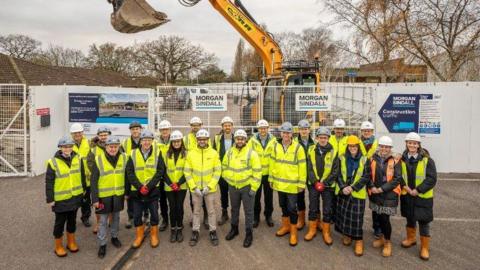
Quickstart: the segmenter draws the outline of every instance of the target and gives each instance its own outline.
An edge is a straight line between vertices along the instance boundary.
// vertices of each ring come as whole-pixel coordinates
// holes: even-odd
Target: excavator
[[[247,102],[242,107],[241,125],[255,125],[259,116],[267,120],[273,125],[277,125],[285,121],[289,121],[295,124],[300,120],[306,118],[314,122],[313,112],[295,112],[295,93],[320,92],[320,75],[318,61],[295,61],[283,62],[283,57],[280,47],[271,34],[264,30],[255,20],[244,6],[240,0],[208,0],[213,7],[226,19],[255,50],[263,60],[262,97],[252,97],[248,94]],[[111,16],[111,23],[114,29],[122,33],[135,33],[155,28],[170,21],[165,13],[156,11],[144,0],[108,0],[113,6],[113,12]],[[202,0],[178,0],[183,6],[192,7]],[[320,112],[315,122],[321,121],[323,117]],[[261,112],[256,111],[263,107]]]

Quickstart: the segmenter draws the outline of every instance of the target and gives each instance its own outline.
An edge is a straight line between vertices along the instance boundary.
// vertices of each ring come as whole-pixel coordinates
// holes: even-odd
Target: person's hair
[[[183,159],[186,155],[186,149],[183,140],[179,140],[181,141],[180,151],[180,155]],[[167,152],[167,156],[168,158],[172,158],[173,155],[175,150],[173,146],[173,142],[170,142],[170,144],[169,148]]]
[[[420,142],[419,143],[419,147],[417,151],[420,154],[425,157],[430,157],[429,151],[427,149],[423,148]],[[408,148],[406,145],[405,150],[407,152],[408,152]]]

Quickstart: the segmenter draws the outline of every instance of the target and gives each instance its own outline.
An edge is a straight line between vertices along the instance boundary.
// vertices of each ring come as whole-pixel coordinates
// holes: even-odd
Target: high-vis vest
[[[392,158],[390,158],[387,163],[386,178],[387,182],[391,182],[392,181],[394,176],[394,172],[395,160]],[[371,168],[371,177],[373,184],[376,180],[375,181],[376,174],[376,169],[377,163],[375,159],[372,159],[370,164]],[[401,190],[400,185],[398,185],[392,190],[398,195],[400,195]],[[371,195],[371,191],[369,188],[368,191],[369,195]]]
[[[221,163],[217,152],[213,148],[209,147],[205,149],[200,149],[196,146],[193,150],[189,151],[187,156],[184,170],[184,174],[189,188],[192,192],[197,188],[201,190],[208,186],[210,192],[216,192],[218,181],[220,177],[221,173]]]
[[[62,201],[67,200],[75,196],[83,194],[83,189],[81,179],[81,174],[80,159],[78,155],[75,155],[72,159],[70,168],[62,159],[55,158],[49,159],[48,163],[55,172],[54,195],[54,201]]]
[[[272,150],[275,141],[275,137],[271,135],[269,135],[269,139],[266,143],[266,145],[264,149],[260,141],[258,140],[256,135],[255,135],[253,136],[252,136],[247,144],[247,147],[252,147],[254,150],[258,155],[261,161],[262,169],[262,175],[267,175],[269,174],[269,170],[270,154]]]
[[[124,153],[129,157],[131,155],[132,147],[133,143],[132,145],[132,139],[133,138],[129,137],[125,139],[124,139],[122,143],[122,146],[124,150]]]
[[[240,189],[246,186],[250,185],[252,190],[257,191],[261,183],[262,169],[260,160],[257,153],[251,147],[245,146],[240,151],[234,146],[228,150],[223,159],[222,168],[222,178],[227,181],[228,184],[238,189]]]
[[[74,144],[73,149],[73,151],[77,153],[80,157],[83,164],[85,174],[85,178],[87,187],[90,187],[90,181],[91,173],[89,168],[87,164],[87,157],[90,151],[90,146],[88,140],[84,136],[79,146],[76,145],[78,144]]]
[[[98,146],[93,146],[95,147],[91,148],[91,151],[95,157],[101,154],[105,154],[105,150],[101,148]]]
[[[143,154],[139,148],[132,150],[131,155],[135,171],[135,174],[139,181],[142,185],[146,185],[153,177],[157,171],[157,165],[159,161],[158,158],[158,147],[152,144],[152,152],[148,159],[144,160]],[[136,188],[132,185],[132,190],[136,192]],[[157,187],[160,185],[157,183]]]
[[[98,190],[98,198],[105,198],[113,196],[120,196],[124,194],[125,186],[125,171],[127,160],[127,156],[125,153],[121,153],[115,167],[113,167],[107,159],[105,154],[101,154],[95,158],[97,167],[99,171]]]
[[[360,146],[360,151],[361,151],[363,156],[365,156],[370,159],[371,158],[372,158],[376,151],[378,146],[378,141],[379,140],[375,139],[370,149],[367,151],[365,146],[363,142],[364,141],[361,141]]]
[[[168,157],[167,153],[162,153],[162,155],[166,165],[167,174],[170,179],[172,183],[178,183],[181,177],[184,176],[184,171],[185,163],[186,159],[180,155],[179,156],[176,162],[175,161],[173,153],[172,156]],[[187,188],[187,184],[185,183],[180,186],[181,191],[182,190],[186,190]],[[172,189],[167,185],[165,185],[165,191],[172,191]]]
[[[428,157],[424,157],[421,161],[418,162],[416,170],[415,181],[415,187],[417,187],[423,183],[423,182],[426,178],[426,169],[428,162]],[[404,182],[408,184],[408,177],[407,168],[405,162],[402,161],[402,176],[404,180]],[[427,199],[433,198],[433,189],[430,189],[430,190],[422,194],[419,193],[418,195],[420,198]],[[407,194],[406,190],[402,191],[402,195],[406,195]]]
[[[336,152],[340,156],[345,154],[347,146],[347,136],[342,137],[340,140],[337,140],[336,136],[335,135],[331,135],[329,139],[329,143],[332,145]]]
[[[314,173],[316,180],[321,180],[319,181],[323,182],[330,176],[333,164],[334,158],[335,160],[336,154],[335,149],[333,149],[329,152],[325,154],[324,161],[324,168],[323,173],[321,177],[318,175],[316,164],[317,164],[316,157],[315,148],[316,150],[317,144],[310,146],[308,156],[309,154],[309,160],[311,161]],[[334,180],[333,183],[329,187],[334,188],[336,183]]]
[[[299,143],[292,141],[292,144],[288,147],[287,151],[284,151],[282,143],[275,141],[271,154],[269,170],[269,182],[273,182],[273,189],[279,191],[292,194],[298,193],[300,188],[304,189],[306,184],[306,155],[304,149]]]
[[[354,180],[351,185],[355,185],[361,178],[363,174],[367,157],[363,156],[360,159],[358,168],[356,172],[354,174]],[[339,156],[341,167],[342,180],[346,183],[347,183],[347,168],[346,157],[343,155]],[[362,187],[359,191],[352,191],[351,195],[355,198],[360,199],[366,199],[367,192],[366,191],[366,187]],[[339,186],[337,185],[335,192],[337,195],[340,191]]]
[[[159,149],[163,156],[164,153],[165,155],[168,150],[170,146],[170,142],[165,142],[167,143],[162,142],[162,140],[160,140],[156,142]]]

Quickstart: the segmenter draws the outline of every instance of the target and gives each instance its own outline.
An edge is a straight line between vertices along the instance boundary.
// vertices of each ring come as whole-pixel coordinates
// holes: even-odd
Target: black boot
[[[271,216],[267,216],[266,218],[266,222],[268,226],[269,227],[273,227],[274,225],[274,223]]]
[[[254,220],[253,224],[253,228],[257,228],[259,225],[259,218],[255,217]]]
[[[192,231],[192,235],[190,240],[189,243],[190,246],[194,246],[198,243],[199,237],[199,232],[197,231]]]
[[[106,253],[106,245],[102,245],[102,247],[101,245],[98,251],[98,257],[102,259],[105,257]]]
[[[113,245],[114,246],[117,248],[120,248],[122,245],[119,239],[115,237],[114,239],[112,236],[111,241],[111,242]]]
[[[181,227],[179,228],[177,228],[176,235],[176,241],[179,243],[183,242],[183,235],[182,230],[183,228]]]
[[[162,221],[159,227],[159,231],[165,231],[167,229],[168,225],[168,219],[164,218],[162,218]]]
[[[127,223],[125,224],[125,228],[128,229],[132,228],[133,220],[134,219],[128,219]]]
[[[177,230],[176,228],[172,228],[171,231],[170,239],[170,243],[172,243],[176,242]]]
[[[209,236],[210,236],[210,240],[213,246],[217,246],[219,243],[219,241],[216,231],[210,231]]]
[[[231,225],[231,229],[230,231],[225,238],[228,242],[229,241],[233,239],[239,234],[238,225]]]
[[[243,245],[244,248],[248,248],[252,245],[253,239],[253,233],[252,229],[247,229],[246,231],[246,235],[244,240]]]
[[[228,211],[227,209],[222,209],[222,215],[220,221],[219,220],[218,225],[223,225],[229,220]]]
[[[208,216],[208,212],[204,209],[204,212],[203,223],[206,230],[209,230]]]
[[[89,220],[89,217],[82,217],[81,220],[84,226],[87,227],[91,227],[91,224]]]

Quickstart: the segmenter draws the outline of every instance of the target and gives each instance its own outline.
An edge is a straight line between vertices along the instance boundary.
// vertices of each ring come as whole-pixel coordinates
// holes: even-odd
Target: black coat
[[[149,193],[145,196],[140,193],[140,189],[142,185],[136,175],[132,157],[130,157],[127,163],[126,170],[126,176],[127,180],[131,186],[136,188],[136,192],[132,189],[129,193],[129,196],[134,199],[139,200],[145,201],[158,200],[160,193],[159,187],[155,187],[163,178],[165,174],[166,168],[162,155],[163,154],[159,150],[157,169],[155,174],[152,179],[148,182],[147,187],[149,189]],[[151,148],[147,158],[151,156],[153,151],[151,150],[154,148]]]
[[[83,194],[81,194],[66,200],[54,202],[56,206],[52,207],[52,211],[58,213],[66,212],[76,210],[81,206],[83,198]],[[47,167],[45,179],[46,187],[46,202],[50,203],[54,201],[54,187],[56,178],[56,174],[52,167],[48,163]],[[62,155],[60,149],[55,153],[54,157],[63,160],[70,168],[71,162],[73,157],[78,155],[73,151],[70,158],[66,158]],[[83,189],[85,192],[86,188],[85,174],[83,164],[84,163],[80,161],[81,180]]]
[[[401,215],[406,218],[425,222],[429,222],[433,221],[433,198],[427,199],[420,198],[419,196],[414,197],[408,194],[401,196]],[[413,162],[409,161],[407,152],[403,153],[402,159],[405,163],[407,168],[408,179],[403,179],[402,186],[407,185],[413,190],[415,187],[415,179],[416,169],[419,161],[423,159],[423,157],[428,156],[424,151],[421,151]],[[437,181],[437,173],[434,161],[429,156],[426,171],[426,179],[416,189],[421,194],[427,192],[435,186]]]
[[[321,147],[318,143],[315,147],[315,157],[317,174],[321,177],[323,175],[325,164],[324,160],[327,153],[331,151],[333,147],[329,142],[325,147]],[[330,184],[331,185],[336,182],[340,168],[339,160],[337,155],[333,158],[333,162],[330,175],[326,178],[325,182],[326,188],[330,188]],[[308,172],[307,176],[309,185],[313,185],[319,179],[315,179],[316,177],[313,168],[313,163],[308,155],[307,162],[307,172]]]
[[[124,208],[124,195],[118,196],[112,196],[104,198],[99,198],[98,181],[100,177],[99,170],[95,162],[93,168],[91,178],[91,191],[92,203],[100,202],[104,205],[104,209],[96,209],[96,214],[105,214],[109,213],[122,211]],[[106,157],[107,161],[115,168],[121,154],[119,151],[116,156],[110,156],[107,152]],[[123,185],[125,186],[125,194],[128,194],[127,185]]]
[[[399,202],[399,198],[398,194],[393,191],[402,181],[401,168],[400,163],[396,163],[394,167],[394,175],[392,181],[388,182],[386,180],[386,172],[388,161],[395,158],[391,156],[382,161],[382,159],[378,154],[374,154],[372,158],[377,164],[375,172],[375,180],[372,179],[372,173],[371,166],[366,168],[371,180],[368,185],[368,188],[376,187],[377,188],[381,188],[384,192],[377,194],[372,193],[369,197],[370,201],[380,206],[391,207],[397,207]]]

